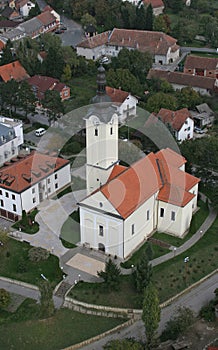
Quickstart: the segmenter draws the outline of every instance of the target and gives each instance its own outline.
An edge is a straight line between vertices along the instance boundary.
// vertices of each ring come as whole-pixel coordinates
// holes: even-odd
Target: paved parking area
[[[87,273],[91,275],[97,276],[97,271],[99,271],[104,270],[105,266],[105,263],[95,259],[89,257],[79,253],[75,254],[70,260],[66,262],[66,264],[72,267]]]

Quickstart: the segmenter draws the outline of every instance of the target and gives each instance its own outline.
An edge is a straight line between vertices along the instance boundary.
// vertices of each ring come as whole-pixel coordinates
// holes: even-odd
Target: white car
[[[109,62],[109,58],[105,56],[101,58],[100,61],[101,63],[105,63]]]
[[[35,134],[38,138],[39,137],[45,134],[46,130],[44,128],[40,128],[36,130],[35,129]]]

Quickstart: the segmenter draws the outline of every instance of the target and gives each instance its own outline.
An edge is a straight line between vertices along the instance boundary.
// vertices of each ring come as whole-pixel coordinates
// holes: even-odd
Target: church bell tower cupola
[[[92,98],[89,111],[85,118],[86,122],[86,151],[87,161],[86,168],[87,194],[89,194],[105,183],[110,175],[114,165],[118,163],[118,116],[116,113],[116,109],[112,104],[110,97],[106,94],[106,80],[104,67],[102,65],[98,68],[97,83],[97,92],[96,96]]]

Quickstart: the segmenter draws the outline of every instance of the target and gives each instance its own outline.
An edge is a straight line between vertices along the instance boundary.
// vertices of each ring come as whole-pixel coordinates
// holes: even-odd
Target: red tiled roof
[[[12,191],[20,193],[21,192],[55,172],[69,163],[67,160],[36,152],[32,152],[31,154],[15,162],[7,163],[8,165],[1,168],[0,171],[0,180],[5,180],[4,183],[0,183],[0,188],[10,189]]]
[[[107,183],[100,188],[100,190],[124,219],[130,215],[142,204],[153,195],[159,191],[158,198],[159,200],[183,207],[195,196],[188,192],[193,186],[199,182],[199,179],[179,169],[180,166],[185,163],[185,158],[168,148],[156,153],[158,154],[151,153],[144,158],[138,161],[128,168],[116,166],[112,172]]]
[[[29,76],[25,69],[22,66],[19,61],[14,61],[14,62],[1,66],[0,67],[0,76],[4,82],[6,82],[12,79],[16,80],[17,81],[21,81],[25,79],[29,78]]]
[[[66,85],[63,83],[59,83],[61,82],[57,83],[54,87],[53,90],[60,92],[65,88],[66,88]]]
[[[35,18],[37,18],[44,26],[45,24],[45,26],[50,24],[56,21],[56,19],[50,11],[46,11],[44,12],[43,12]]]
[[[211,78],[200,76],[188,74],[177,72],[166,71],[157,69],[150,69],[148,75],[147,74],[147,79],[155,78],[158,79],[164,79],[168,81],[169,83],[173,84],[177,84],[183,86],[188,86],[201,88],[211,90],[213,90],[215,86],[215,82],[216,80],[215,78]]]
[[[5,47],[5,43],[4,42],[0,40],[0,51]]]
[[[94,36],[82,41],[82,42],[77,45],[77,47],[90,48],[90,49],[93,48],[107,44],[109,35],[109,33],[111,32],[108,31],[104,32]]]
[[[164,7],[164,4],[162,0],[143,0],[143,2],[147,5],[151,4],[152,8],[155,8]]]
[[[171,46],[171,48],[176,44],[177,40],[170,36],[162,32],[148,31],[139,30],[121,29],[114,28],[109,38],[109,45],[119,46],[137,49],[142,52],[148,51],[152,54],[161,54],[165,55],[168,51]]]
[[[191,113],[189,112],[187,108],[184,108],[176,111],[168,110],[170,109],[161,108],[159,112],[158,112],[156,116],[161,119],[164,124],[169,123],[173,128],[175,130],[179,131],[187,119],[187,118],[191,118],[192,119]]]
[[[113,168],[113,169],[108,179],[108,181],[110,181],[119,175],[124,171],[128,169],[127,167],[119,165],[115,165]]]
[[[36,75],[34,76],[33,76],[28,79],[28,83],[33,86],[36,86],[39,91],[44,93],[45,92],[50,89],[56,84],[59,83],[59,80],[55,78],[44,76]]]
[[[129,95],[129,93],[120,89],[113,88],[108,86],[106,86],[106,91],[107,95],[111,98],[112,102],[121,103],[123,103]]]
[[[215,70],[218,66],[218,58],[200,57],[201,56],[188,55],[186,58],[184,66],[185,69],[200,69]]]

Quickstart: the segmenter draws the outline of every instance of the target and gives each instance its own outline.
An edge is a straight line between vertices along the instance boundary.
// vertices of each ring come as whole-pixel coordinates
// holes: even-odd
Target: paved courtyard
[[[78,253],[76,255],[72,257],[69,261],[66,262],[66,264],[72,267],[82,271],[91,275],[97,276],[97,271],[99,271],[104,270],[105,264],[105,263],[98,260],[94,259],[82,254]]]

